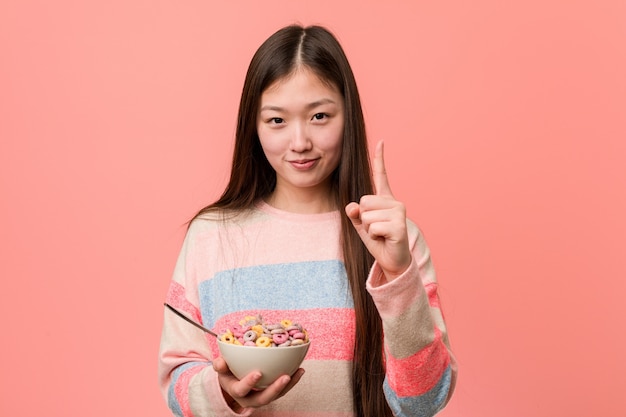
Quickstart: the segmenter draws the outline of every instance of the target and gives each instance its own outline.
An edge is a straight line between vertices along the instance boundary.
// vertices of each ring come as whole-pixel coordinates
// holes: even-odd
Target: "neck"
[[[330,190],[299,190],[297,191],[281,188],[276,190],[265,200],[268,204],[278,209],[294,213],[305,214],[313,214],[329,212],[336,210],[335,200],[331,198]]]

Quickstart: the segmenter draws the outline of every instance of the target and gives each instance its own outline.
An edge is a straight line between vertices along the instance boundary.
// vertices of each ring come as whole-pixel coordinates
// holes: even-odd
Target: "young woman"
[[[432,416],[446,404],[453,392],[456,370],[437,294],[437,284],[428,248],[418,228],[406,217],[404,205],[393,198],[386,176],[382,142],[376,147],[370,170],[364,121],[355,79],[342,48],[332,34],[322,27],[289,26],[278,31],[263,43],[251,60],[241,97],[230,180],[221,198],[199,212],[189,225],[166,301],[207,327],[221,331],[248,315],[260,314],[271,323],[288,317],[307,327],[312,343],[303,365],[292,377],[285,375],[262,391],[252,388],[260,376],[256,371],[239,380],[230,373],[212,338],[165,311],[159,365],[160,385],[173,414],[186,417],[251,415],[256,416]]]

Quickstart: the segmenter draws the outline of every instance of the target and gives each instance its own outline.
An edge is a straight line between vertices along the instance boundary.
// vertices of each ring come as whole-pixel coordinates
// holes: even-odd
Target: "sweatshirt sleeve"
[[[383,388],[389,405],[396,417],[416,417],[433,416],[445,406],[453,393],[457,372],[456,362],[450,348],[446,327],[437,292],[437,282],[428,247],[419,229],[409,220],[408,227],[412,253],[412,262],[406,272],[389,283],[384,281],[383,273],[376,261],[372,267],[366,286],[376,305],[383,323],[386,377]]]
[[[241,414],[234,413],[225,400],[216,374],[211,365],[212,355],[207,339],[209,336],[165,308],[159,353],[158,374],[161,391],[169,408],[175,416],[182,417],[205,416],[250,416],[251,410],[246,410]],[[175,267],[173,276],[165,301],[197,322],[202,322],[197,293],[195,265],[198,251],[198,224],[193,222],[187,233]]]

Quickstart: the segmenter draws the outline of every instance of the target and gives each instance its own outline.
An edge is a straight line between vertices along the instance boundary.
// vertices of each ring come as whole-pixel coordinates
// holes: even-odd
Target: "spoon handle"
[[[187,317],[170,305],[166,303],[164,303],[164,305],[177,315],[185,320],[191,324],[197,327],[205,332],[210,334],[217,338],[219,337],[217,334],[210,330],[199,324],[193,320]]]

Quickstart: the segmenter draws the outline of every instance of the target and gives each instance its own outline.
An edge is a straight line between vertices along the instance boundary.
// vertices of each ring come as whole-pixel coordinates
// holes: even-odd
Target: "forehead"
[[[283,97],[286,98],[296,99],[302,96],[332,96],[336,98],[341,97],[339,90],[335,84],[321,77],[309,69],[304,67],[299,67],[285,76],[278,79],[268,86],[262,93],[262,101],[266,99]]]

